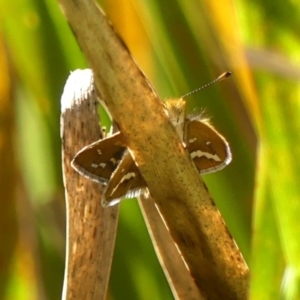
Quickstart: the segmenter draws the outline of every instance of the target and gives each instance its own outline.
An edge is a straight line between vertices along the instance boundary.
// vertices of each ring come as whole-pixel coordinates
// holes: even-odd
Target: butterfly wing
[[[71,163],[72,167],[82,175],[94,181],[106,184],[109,180],[112,174],[117,167],[123,155],[126,150],[126,147],[124,143],[120,131],[107,138],[102,139],[91,144],[85,147],[78,152],[74,158]]]
[[[207,122],[196,119],[186,121],[186,130],[184,140],[187,149],[195,165],[201,174],[214,172],[219,170],[223,168],[230,163],[231,159],[231,154],[229,146],[225,139]]]
[[[137,197],[140,193],[142,189],[146,187],[146,183],[139,171],[139,170],[131,156],[129,152],[126,151],[119,164],[113,173],[104,192],[102,200],[102,206],[110,206],[115,204],[119,202],[123,198],[132,198]]]

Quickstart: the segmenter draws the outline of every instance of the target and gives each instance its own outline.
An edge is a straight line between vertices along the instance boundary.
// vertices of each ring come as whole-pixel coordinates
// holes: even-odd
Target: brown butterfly
[[[129,153],[123,139],[120,131],[108,137],[95,142],[85,147],[77,153],[71,163],[72,167],[82,175],[92,180],[106,185],[102,200],[102,206],[110,206],[115,204],[124,198],[131,198],[136,197],[147,187],[146,183],[133,159]],[[209,123],[207,119],[203,119],[201,116],[186,117],[186,103],[183,98],[192,93],[190,93],[178,99],[172,99],[166,100],[163,104],[165,110],[195,165],[201,174],[213,172],[220,170],[230,163],[231,159],[231,154],[229,146],[227,142]],[[228,76],[232,73],[226,72],[209,84],[209,85]],[[200,88],[201,89],[207,86],[207,85]],[[200,89],[196,89],[193,93]]]

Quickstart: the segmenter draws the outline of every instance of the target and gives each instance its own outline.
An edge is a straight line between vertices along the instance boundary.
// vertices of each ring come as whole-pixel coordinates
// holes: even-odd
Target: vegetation
[[[244,1],[179,1],[104,0],[100,3],[161,98],[178,97],[212,80],[229,69],[233,76],[188,98],[190,111],[204,108],[215,126],[229,141],[233,155],[233,162],[223,171],[203,177],[250,268],[252,273],[250,299],[300,299],[300,227],[298,219],[300,214],[299,188],[299,115],[300,111],[299,92],[299,42],[297,17],[300,10],[298,2]],[[88,67],[56,1],[27,0],[23,1],[1,1],[0,6],[1,37],[0,42],[0,111],[1,117],[0,138],[0,232],[2,244],[0,254],[0,299],[60,299],[63,279],[65,246],[65,209],[61,165],[61,144],[59,132],[60,98],[66,80],[71,70]],[[136,201],[129,200],[122,203],[109,295],[109,299],[174,299],[156,257]]]

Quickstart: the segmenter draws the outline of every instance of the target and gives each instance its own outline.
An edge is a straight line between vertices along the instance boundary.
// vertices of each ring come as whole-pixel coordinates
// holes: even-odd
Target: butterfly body
[[[111,136],[93,143],[85,147],[77,153],[71,163],[74,169],[78,171],[83,176],[106,185],[102,201],[102,206],[109,206],[119,202],[123,198],[130,198],[138,196],[142,190],[148,187],[146,183],[128,150],[119,131]],[[186,117],[186,102],[182,98],[178,99],[170,99],[162,103],[170,121],[174,126],[184,145],[199,172],[203,174],[213,172],[222,169],[231,162],[231,155],[229,146],[225,139],[204,119],[200,116]]]

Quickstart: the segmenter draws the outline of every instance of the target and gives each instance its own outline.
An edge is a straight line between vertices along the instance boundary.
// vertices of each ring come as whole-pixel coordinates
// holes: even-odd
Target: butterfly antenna
[[[217,78],[211,82],[203,86],[182,96],[180,97],[182,98],[186,98],[184,97],[190,96],[190,95],[200,91],[201,90],[206,88],[211,85],[224,79],[228,77],[232,74],[231,72],[227,71],[222,74]]]

